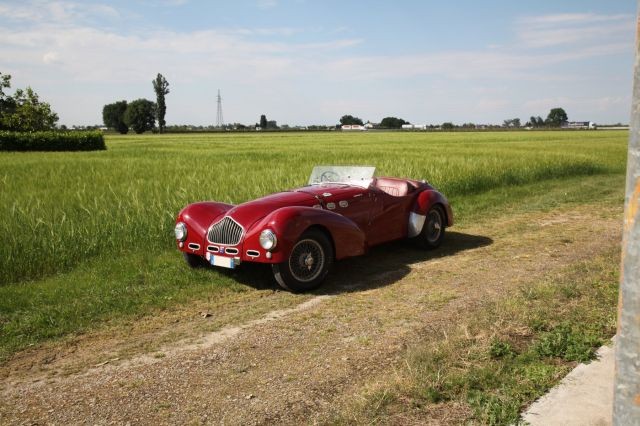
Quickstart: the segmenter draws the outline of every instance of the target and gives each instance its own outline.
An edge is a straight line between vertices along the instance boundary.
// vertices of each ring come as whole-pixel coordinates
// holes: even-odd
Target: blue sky
[[[283,125],[335,124],[342,115],[351,114],[376,123],[389,114],[417,123],[457,122],[500,123],[505,119],[518,117],[525,121],[533,114],[545,117],[551,107],[564,107],[571,120],[591,120],[600,123],[629,122],[634,47],[636,3],[631,1],[545,1],[529,2],[501,1],[366,1],[254,0],[227,2],[182,0],[98,1],[62,1],[0,0],[0,72],[12,74],[13,89],[30,85],[59,113],[61,124],[100,124],[102,105],[122,99],[154,98],[151,81],[159,71],[169,80],[171,93],[167,96],[167,123],[172,124],[215,124],[217,88],[221,89],[225,122],[256,123],[261,113]]]

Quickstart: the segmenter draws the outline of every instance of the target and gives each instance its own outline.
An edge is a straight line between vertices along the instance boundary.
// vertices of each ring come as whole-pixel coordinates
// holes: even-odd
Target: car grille
[[[208,234],[208,241],[212,243],[226,245],[235,245],[240,242],[243,232],[243,228],[230,217],[226,216],[222,220],[210,227]]]

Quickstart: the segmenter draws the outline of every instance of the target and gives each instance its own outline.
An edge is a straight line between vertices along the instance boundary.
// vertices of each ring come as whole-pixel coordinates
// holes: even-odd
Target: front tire
[[[312,290],[318,287],[324,280],[333,262],[334,254],[332,244],[326,235],[322,232],[318,230],[313,229],[303,233],[292,249],[287,261],[277,264],[272,264],[272,269],[274,277],[280,286],[293,292],[303,292]]]
[[[445,226],[446,216],[441,206],[437,205],[432,207],[431,207],[427,214],[423,227],[420,233],[416,238],[419,245],[427,249],[434,249],[440,246],[444,238],[446,225]]]

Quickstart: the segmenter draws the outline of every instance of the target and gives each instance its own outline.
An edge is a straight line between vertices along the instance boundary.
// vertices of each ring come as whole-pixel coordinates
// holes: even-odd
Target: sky
[[[181,0],[75,1],[0,0],[0,73],[12,75],[12,90],[30,86],[59,114],[61,125],[89,125],[102,123],[102,107],[117,100],[156,99],[151,82],[159,72],[170,82],[166,118],[168,124],[210,125],[216,123],[217,89],[221,91],[224,123],[257,123],[261,114],[284,125],[337,124],[341,115],[350,114],[375,123],[387,116],[397,116],[416,124],[451,122],[502,123],[504,119],[519,118],[525,123],[531,115],[545,117],[551,108],[564,107],[570,120],[608,123],[629,122],[634,54],[636,2],[628,0],[539,0],[533,3],[508,0],[409,1],[259,0],[211,1]]]

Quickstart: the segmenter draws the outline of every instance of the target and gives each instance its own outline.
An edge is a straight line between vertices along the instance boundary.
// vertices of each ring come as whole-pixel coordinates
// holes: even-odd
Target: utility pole
[[[639,41],[640,19],[636,27],[635,62],[633,78],[633,89],[629,135],[628,155],[622,252],[618,320],[615,355],[616,366],[614,388],[613,425],[640,425],[640,46]],[[640,11],[640,0],[636,5]]]
[[[220,94],[220,90],[218,88],[217,101],[217,110],[216,127],[221,128],[224,126],[223,114],[222,109],[222,99]]]

